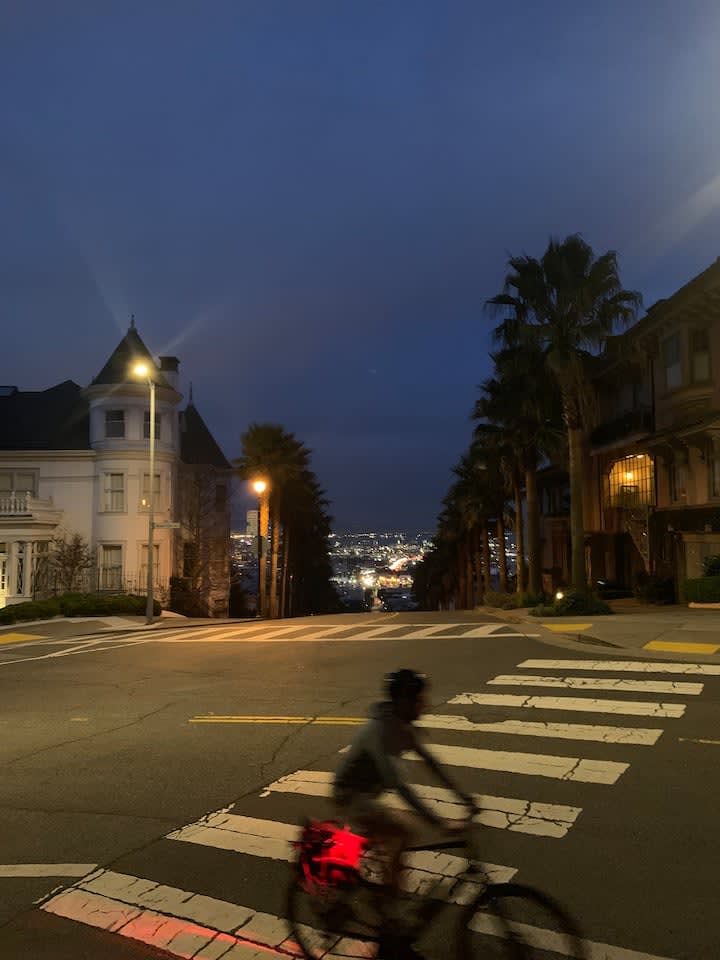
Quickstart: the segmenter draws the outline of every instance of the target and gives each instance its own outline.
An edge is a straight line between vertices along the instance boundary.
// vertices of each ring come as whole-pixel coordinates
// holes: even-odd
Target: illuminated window
[[[667,339],[663,344],[663,357],[665,373],[665,381],[667,389],[674,389],[680,386],[682,382],[681,355],[680,344],[680,335],[676,333]]]
[[[710,378],[710,354],[709,331],[706,329],[701,329],[691,332],[691,376],[694,383],[707,382]]]
[[[652,459],[644,454],[625,457],[615,462],[605,480],[605,506],[624,509],[654,505],[654,464]]]
[[[100,584],[100,589],[120,589],[122,585],[122,545],[103,545],[101,549]]]
[[[124,474],[120,473],[107,473],[105,476],[105,491],[104,508],[106,512],[123,512],[125,509],[125,499]]]

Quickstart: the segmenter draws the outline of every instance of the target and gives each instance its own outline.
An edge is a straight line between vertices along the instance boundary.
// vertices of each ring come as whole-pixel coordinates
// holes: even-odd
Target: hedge
[[[551,604],[545,605],[540,605],[529,611],[530,615],[538,617],[555,617],[585,615],[609,615],[614,612],[605,601],[594,595],[581,592],[571,592],[564,595],[562,599],[556,600]]]
[[[684,589],[685,597],[688,602],[703,603],[716,603],[720,602],[720,576],[707,576],[709,577],[695,578],[686,580],[684,584]]]
[[[0,625],[12,624],[16,622],[47,619],[57,616],[73,617],[78,616],[143,615],[146,609],[147,597],[132,595],[76,594],[65,594],[53,598],[10,605],[0,610]],[[154,600],[154,615],[159,615],[161,611],[161,604]]]

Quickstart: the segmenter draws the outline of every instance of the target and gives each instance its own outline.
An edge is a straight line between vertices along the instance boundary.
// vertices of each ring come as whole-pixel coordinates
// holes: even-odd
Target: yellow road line
[[[690,742],[709,745],[720,745],[720,740],[707,739],[699,738],[689,738],[679,737],[678,740],[682,742]]]
[[[583,631],[589,629],[593,623],[542,623],[543,627],[555,632],[568,632]]]
[[[691,642],[675,642],[669,641],[655,640],[647,643],[643,649],[671,652],[705,654],[709,655],[717,653],[720,649],[720,644],[714,644]]]
[[[210,715],[208,716],[197,716],[189,719],[189,723],[244,723],[267,724],[315,724],[338,725],[357,725],[365,722],[367,718],[339,717],[307,717],[289,716],[285,717],[273,716],[224,716]]]
[[[47,637],[36,635],[26,634],[14,632],[10,632],[5,634],[0,635],[0,643],[9,643],[20,642],[30,640],[42,640],[47,639]]]

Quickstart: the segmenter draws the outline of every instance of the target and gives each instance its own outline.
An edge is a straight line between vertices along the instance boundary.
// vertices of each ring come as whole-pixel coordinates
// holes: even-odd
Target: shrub
[[[542,617],[553,617],[587,615],[609,615],[613,612],[606,602],[593,594],[576,591],[565,594],[562,599],[554,601],[550,604],[541,604],[530,611],[531,616]]]
[[[715,577],[720,576],[720,555],[710,555],[703,560],[703,571],[704,577]]]
[[[703,603],[716,603],[720,602],[720,576],[705,576],[707,577],[689,579],[685,581],[684,586],[685,597],[688,602]]]
[[[664,578],[641,571],[636,576],[633,591],[634,595],[639,601],[650,604],[669,604],[674,603],[675,599],[674,581],[670,578]]]
[[[61,613],[59,604],[55,598],[46,600],[30,601],[12,605],[0,611],[0,623],[12,623],[20,621],[25,621],[47,619],[57,616]]]
[[[511,605],[515,608],[519,608],[534,607],[543,603],[545,599],[545,595],[543,593],[537,594],[532,594],[525,592],[520,593],[516,593],[512,595],[513,604]]]
[[[513,594],[497,591],[489,590],[484,593],[483,600],[483,604],[487,606],[503,609],[510,609],[514,607],[513,598]]]
[[[145,613],[147,600],[146,596],[123,594],[118,595],[106,594],[66,594],[59,598],[62,613],[67,617],[86,616],[106,616],[141,615]],[[159,601],[154,600],[154,615],[159,615],[161,608]]]

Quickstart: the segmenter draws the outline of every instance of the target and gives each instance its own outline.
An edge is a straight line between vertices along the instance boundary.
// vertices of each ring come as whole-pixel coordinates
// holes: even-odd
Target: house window
[[[102,545],[101,550],[100,588],[106,590],[117,590],[122,588],[122,545]]]
[[[147,565],[148,561],[148,544],[143,544],[141,550],[141,556],[140,585],[147,583],[148,569]],[[153,544],[153,584],[157,584],[159,580],[160,544]]]
[[[29,493],[35,497],[37,490],[37,472],[19,471],[4,471],[0,473],[0,496],[6,494],[13,492],[18,493]]]
[[[107,512],[123,512],[125,508],[124,474],[120,473],[107,473],[105,476],[105,486],[104,509]]]
[[[671,501],[676,502],[681,502],[687,500],[687,465],[680,463],[672,463],[669,468],[669,488]]]
[[[691,377],[693,383],[701,383],[710,380],[710,350],[709,333],[708,329],[700,329],[691,332]]]
[[[708,490],[710,498],[720,498],[720,443],[717,441],[710,441],[708,445],[707,458],[708,480]]]
[[[107,410],[105,414],[105,434],[106,438],[125,438],[125,423],[124,410]]]
[[[147,409],[144,413],[143,438],[150,439],[150,413]],[[161,414],[157,413],[155,415],[155,438],[160,440],[161,434]]]
[[[628,509],[654,505],[654,461],[644,453],[623,458],[614,462],[606,478],[605,489],[605,506],[613,508]]]
[[[680,348],[680,335],[677,333],[667,339],[663,345],[663,357],[665,372],[665,381],[667,389],[675,389],[682,385],[681,353]]]
[[[141,499],[141,507],[146,509],[149,505],[149,473],[144,473],[142,476]],[[157,509],[160,500],[161,486],[160,474],[154,474],[153,495],[154,505]]]

